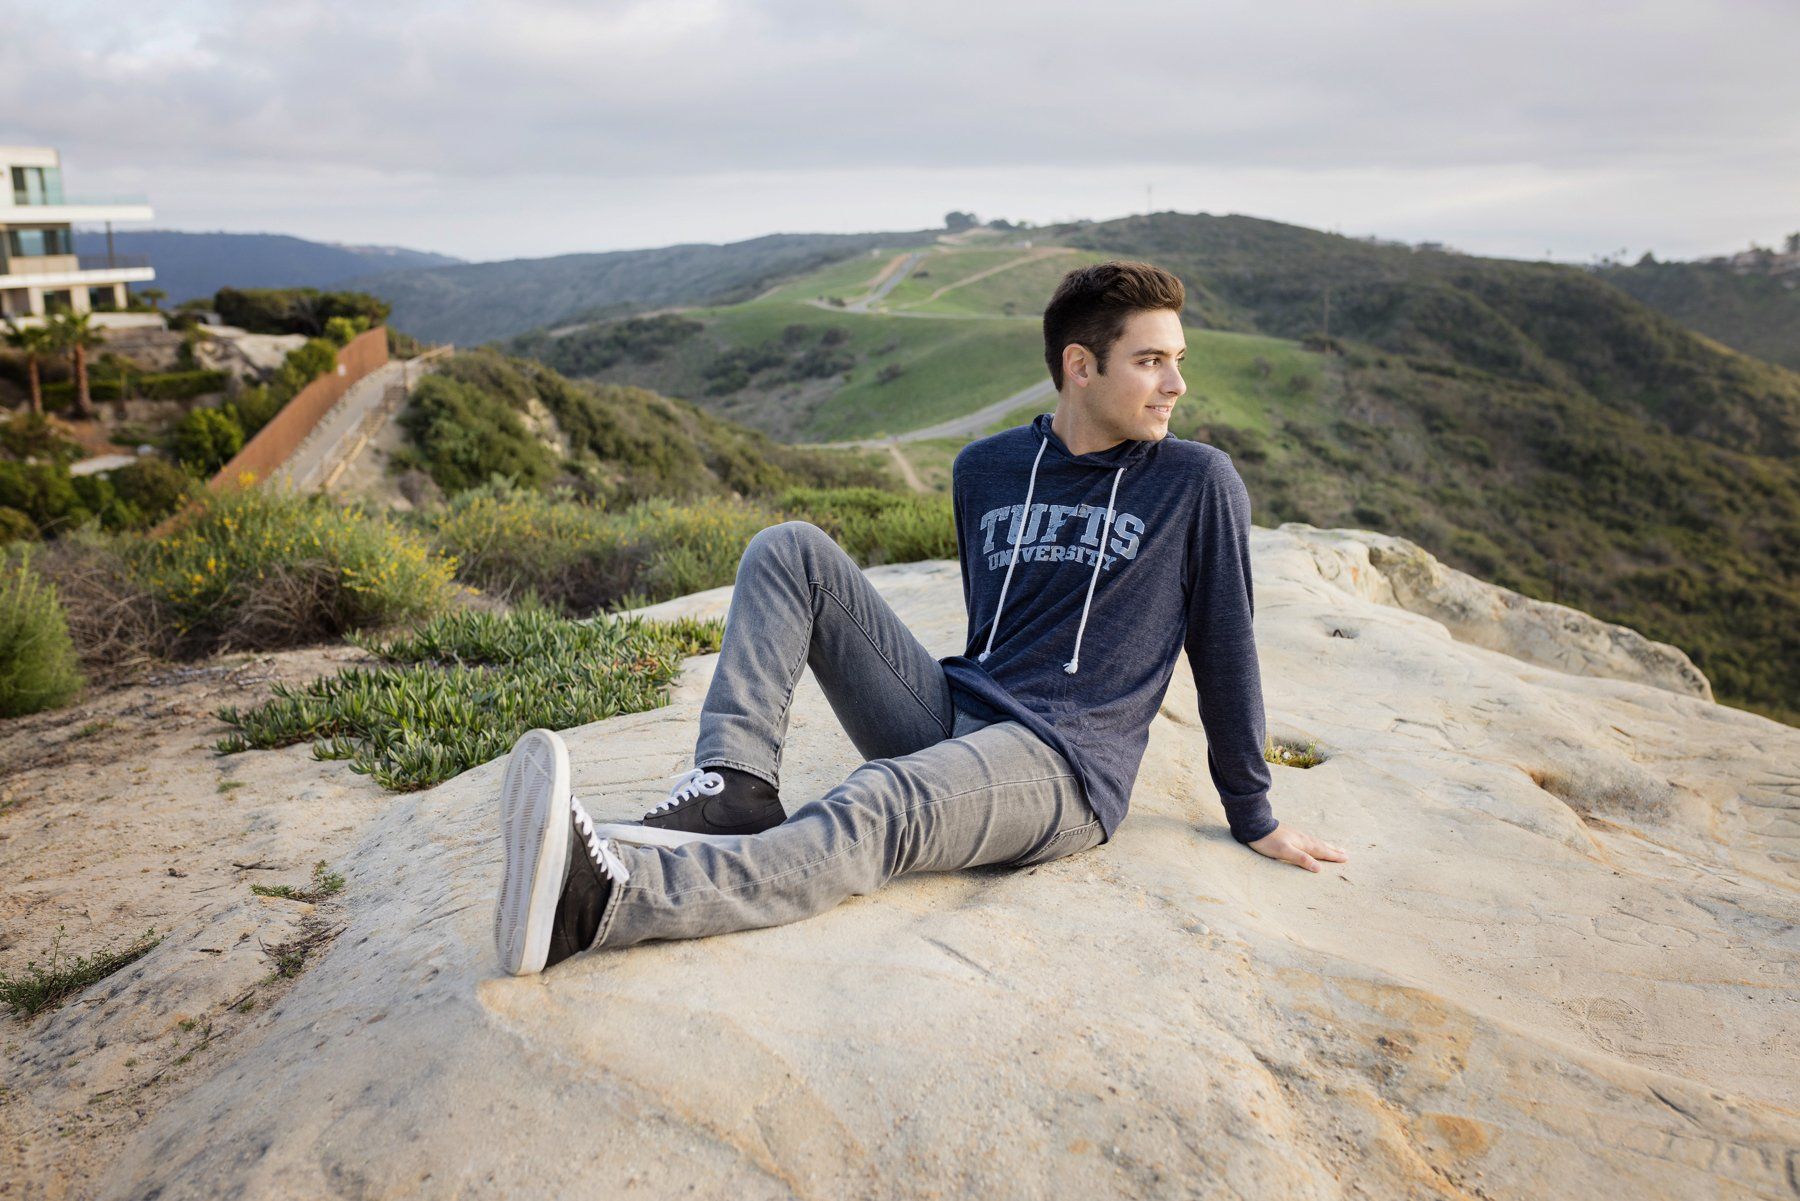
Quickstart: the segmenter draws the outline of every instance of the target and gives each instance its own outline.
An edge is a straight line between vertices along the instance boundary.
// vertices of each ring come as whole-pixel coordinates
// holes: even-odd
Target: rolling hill
[[[1735,272],[1723,264],[1708,262],[1641,262],[1634,265],[1602,268],[1599,276],[1651,308],[1730,347],[1793,370],[1800,370],[1800,282],[1790,276],[1786,281],[1764,274]]]

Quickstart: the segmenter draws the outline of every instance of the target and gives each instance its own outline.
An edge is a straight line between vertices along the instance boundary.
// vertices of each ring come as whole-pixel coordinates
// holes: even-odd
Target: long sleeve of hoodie
[[[1263,755],[1266,726],[1253,624],[1254,604],[1249,537],[1251,510],[1248,491],[1229,460],[1210,474],[1201,492],[1190,556],[1190,590],[1185,648],[1198,692],[1199,714],[1207,738],[1209,774],[1223,804],[1233,837],[1244,844],[1258,840],[1277,827],[1268,799],[1272,776]]]

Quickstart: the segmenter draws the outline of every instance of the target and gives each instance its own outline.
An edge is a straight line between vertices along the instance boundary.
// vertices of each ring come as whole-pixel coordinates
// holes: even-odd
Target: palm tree
[[[79,419],[93,419],[94,413],[90,393],[87,366],[87,351],[104,343],[104,336],[89,324],[91,314],[62,312],[52,318],[49,326],[56,340],[56,348],[69,353],[75,384],[75,416]]]
[[[43,412],[42,392],[39,368],[39,358],[48,356],[58,349],[51,331],[41,326],[21,327],[9,316],[6,320],[7,330],[5,337],[7,344],[23,352],[26,357],[29,383],[31,412],[40,416]]]
[[[134,295],[148,304],[152,312],[160,312],[160,303],[167,297],[167,293],[164,289],[152,288],[137,289]]]

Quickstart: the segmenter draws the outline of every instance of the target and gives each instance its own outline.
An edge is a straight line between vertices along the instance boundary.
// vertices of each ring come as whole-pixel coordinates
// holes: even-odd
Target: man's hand
[[[1278,825],[1274,831],[1260,839],[1247,844],[1262,855],[1305,868],[1316,873],[1321,870],[1318,860],[1334,862],[1347,862],[1346,852],[1319,839],[1285,825]]]

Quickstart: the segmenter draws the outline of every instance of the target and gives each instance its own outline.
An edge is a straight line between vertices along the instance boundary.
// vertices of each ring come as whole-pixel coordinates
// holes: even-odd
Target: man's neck
[[[1107,450],[1126,440],[1096,427],[1090,422],[1084,421],[1075,406],[1065,397],[1060,399],[1052,421],[1052,428],[1072,455],[1078,456]]]

